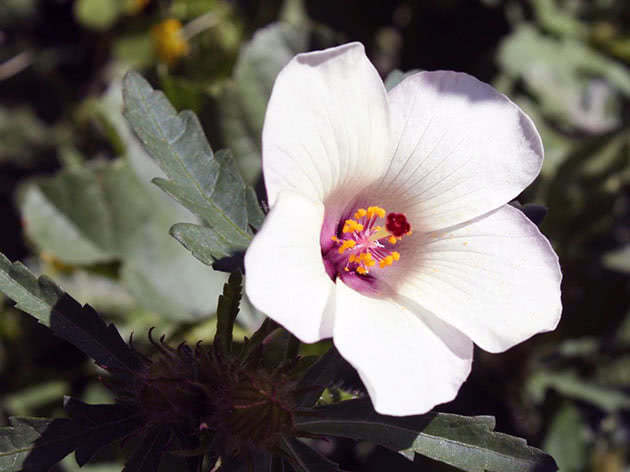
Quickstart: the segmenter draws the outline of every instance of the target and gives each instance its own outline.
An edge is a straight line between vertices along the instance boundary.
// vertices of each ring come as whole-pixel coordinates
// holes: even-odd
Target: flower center
[[[371,206],[366,209],[360,208],[354,213],[354,219],[345,220],[340,236],[333,236],[332,240],[336,243],[338,254],[346,256],[344,269],[346,272],[353,271],[361,275],[369,274],[370,269],[376,266],[384,268],[392,264],[400,259],[400,253],[391,249],[404,236],[412,233],[411,227],[403,213],[387,213],[382,207]]]

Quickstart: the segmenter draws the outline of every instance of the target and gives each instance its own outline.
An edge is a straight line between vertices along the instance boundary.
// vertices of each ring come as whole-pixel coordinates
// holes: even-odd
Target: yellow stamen
[[[335,236],[333,236],[332,235],[331,240],[335,242],[339,242],[339,238]]]
[[[354,217],[355,219],[359,219],[365,216],[366,216],[367,212],[364,208],[360,208],[355,212]]]
[[[370,218],[374,217],[375,215],[381,218],[385,218],[386,211],[382,208],[375,206],[369,206],[367,210],[367,217]]]
[[[383,268],[392,264],[394,260],[394,257],[390,255],[380,261],[379,265],[382,269]]]
[[[360,262],[368,266],[372,266],[376,264],[376,261],[375,261],[370,253],[361,253],[358,258]]]
[[[364,228],[364,226],[356,221],[351,219],[347,219],[344,224],[343,230],[343,233],[351,233],[355,231],[362,231]]]
[[[338,250],[339,254],[343,254],[344,253],[346,249],[353,248],[356,244],[357,243],[353,240],[344,240]]]
[[[391,257],[392,255],[394,261],[398,261],[400,258],[400,253],[396,251],[392,251],[391,253]]]
[[[393,235],[389,237],[388,241],[392,244],[396,244],[398,240],[398,238],[394,237],[396,236],[393,236]]]
[[[359,266],[358,268],[357,266],[356,272],[362,275],[364,275],[368,273],[368,270],[365,268],[361,266]]]

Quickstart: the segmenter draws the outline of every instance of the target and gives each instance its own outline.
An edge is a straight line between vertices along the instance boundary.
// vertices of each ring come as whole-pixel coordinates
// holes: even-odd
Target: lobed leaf
[[[408,457],[418,454],[423,455],[469,472],[548,472],[556,471],[557,467],[553,458],[542,451],[527,445],[526,440],[493,431],[495,425],[494,418],[485,416],[471,417],[441,413],[430,413],[423,415],[404,417],[383,416],[375,412],[368,399],[359,399],[309,410],[309,414],[296,418],[296,430],[314,434],[321,434],[369,441],[399,452]]]
[[[30,182],[22,187],[20,206],[27,234],[37,245],[40,250],[51,254],[65,264],[82,265],[111,261],[121,261],[121,282],[141,307],[163,315],[192,318],[212,312],[216,306],[216,299],[224,276],[207,268],[189,257],[188,253],[166,233],[170,226],[188,212],[157,190],[143,185],[129,164],[120,159],[105,163],[98,163],[92,166],[66,169],[51,177]],[[173,211],[173,207],[179,207],[182,211]]]
[[[4,254],[0,253],[0,291],[16,302],[16,307],[32,316],[45,326],[50,326],[50,315],[54,306],[64,293],[52,280],[45,276],[37,278],[20,262],[11,263]]]
[[[122,472],[156,472],[162,459],[162,455],[171,436],[169,431],[156,428],[147,433],[144,439],[127,462]]]
[[[24,266],[18,262],[13,264],[0,252],[0,290],[16,302],[16,307],[35,317],[38,321],[51,328],[54,333],[77,347],[101,365],[125,371],[133,371],[139,367],[139,359],[133,351],[124,341],[113,324],[107,325],[89,305],[82,306],[45,276],[37,278]]]
[[[188,110],[178,114],[161,91],[155,91],[144,78],[133,72],[125,75],[123,91],[125,106],[125,116],[147,151],[166,174],[167,179],[160,178],[154,179],[154,183],[199,217],[213,232],[212,238],[221,241],[219,249],[211,256],[216,259],[223,257],[226,246],[232,253],[246,249],[252,237],[252,228],[261,221],[260,208],[257,212],[252,206],[251,191],[247,187],[229,151],[213,153],[196,116]]]
[[[104,321],[89,305],[81,306],[78,302],[65,293],[53,307],[50,319],[50,327],[55,334],[69,342],[96,361],[96,363],[104,368],[132,372],[138,370],[141,366],[139,358],[136,354],[125,342],[121,337],[116,327],[112,324],[107,325]]]
[[[141,418],[133,409],[116,404],[90,405],[79,400],[67,397],[64,402],[64,407],[81,435],[81,439],[76,448],[76,460],[80,467],[87,463],[99,449],[127,436],[141,425]]]
[[[19,417],[11,417],[10,426],[0,427],[0,471],[5,472],[40,472],[49,469],[75,449],[76,444],[80,441],[81,436],[71,421],[67,419],[54,419]]]

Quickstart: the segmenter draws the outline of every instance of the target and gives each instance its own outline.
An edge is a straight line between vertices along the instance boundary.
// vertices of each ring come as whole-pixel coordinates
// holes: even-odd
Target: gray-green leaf
[[[37,278],[20,262],[11,263],[9,259],[0,252],[0,291],[16,302],[16,307],[21,310],[33,316],[41,323],[47,326],[50,326],[50,315],[54,306],[63,295],[65,293],[51,281],[48,277],[44,276]]]
[[[550,472],[558,470],[553,458],[542,451],[527,445],[526,440],[493,431],[495,425],[494,418],[485,416],[469,417],[451,414],[437,413],[406,417],[395,417],[376,414],[368,399],[352,400],[310,410],[308,414],[296,419],[296,429],[310,433],[344,437],[372,442],[402,453],[407,457],[412,457],[414,453],[423,455],[469,472]]]
[[[111,162],[94,164],[90,167],[76,167],[64,170],[53,177],[30,182],[22,188],[20,202],[26,233],[37,245],[40,250],[50,253],[65,264],[82,265],[108,261],[121,261],[121,281],[142,308],[171,317],[196,317],[214,312],[216,301],[224,276],[207,268],[195,260],[168,235],[168,230],[178,215],[171,210],[171,202],[152,192],[142,184],[129,165],[123,159]]]
[[[66,456],[73,450],[80,436],[69,419],[54,419],[19,417],[12,417],[10,421],[10,426],[0,428],[0,471],[5,472],[39,472],[47,470]]]
[[[260,213],[251,217],[252,210],[248,200],[248,190],[229,151],[213,153],[196,116],[188,111],[177,114],[162,92],[155,91],[144,78],[135,73],[128,73],[124,79],[123,92],[125,104],[125,116],[149,153],[165,173],[169,179],[154,179],[157,185],[202,219],[218,239],[234,253],[246,249],[252,237],[251,226],[260,221]],[[215,258],[222,257],[222,251],[217,251]]]

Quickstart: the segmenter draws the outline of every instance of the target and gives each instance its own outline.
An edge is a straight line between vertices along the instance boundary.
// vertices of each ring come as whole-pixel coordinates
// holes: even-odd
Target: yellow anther
[[[391,257],[392,255],[394,261],[398,261],[400,258],[400,253],[396,251],[392,251],[391,253]]]
[[[373,216],[377,216],[381,218],[385,218],[386,211],[382,208],[376,206],[372,206],[367,208],[367,214],[368,218],[372,218]]]
[[[335,236],[333,236],[332,235],[331,240],[335,242],[339,242],[339,238]]]
[[[357,243],[353,240],[344,240],[338,250],[339,254],[343,254],[344,253],[346,249],[353,248],[356,244]]]
[[[388,241],[392,244],[396,244],[398,240],[398,238],[394,237],[396,236],[393,236],[393,235],[389,237]]]
[[[359,219],[365,216],[366,216],[367,212],[366,209],[363,208],[359,208],[355,213],[354,215],[355,219]]]
[[[393,256],[389,255],[380,261],[379,265],[382,269],[383,268],[392,264],[394,260]]]
[[[383,229],[382,227],[377,225],[378,226],[374,226],[373,229],[375,232],[380,231]]]
[[[364,229],[363,225],[354,220],[350,219],[347,219],[344,224],[343,230],[341,230],[345,233],[350,233],[356,231],[360,231]]]
[[[368,270],[365,268],[361,266],[360,266],[356,268],[356,272],[362,275],[364,275],[368,273]]]
[[[351,254],[349,257],[348,261],[350,262],[354,262],[358,259],[357,258],[355,254]]]

